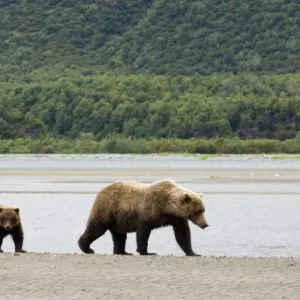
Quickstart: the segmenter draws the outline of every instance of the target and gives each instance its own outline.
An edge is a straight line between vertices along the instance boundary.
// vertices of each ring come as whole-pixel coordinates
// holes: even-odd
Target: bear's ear
[[[19,208],[14,208],[14,210],[18,215],[20,210],[19,209]]]
[[[191,201],[192,200],[189,194],[187,193],[183,193],[182,198],[182,202],[185,204],[189,204]]]
[[[4,209],[0,207],[0,214],[3,210]]]

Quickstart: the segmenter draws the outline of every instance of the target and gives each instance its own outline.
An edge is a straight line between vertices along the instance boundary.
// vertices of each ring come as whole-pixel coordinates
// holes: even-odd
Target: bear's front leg
[[[136,251],[141,255],[156,255],[156,253],[149,253],[148,250],[148,242],[151,232],[152,229],[151,228],[148,224],[141,224],[140,226],[139,224],[136,234],[137,245],[137,249]]]
[[[178,244],[187,256],[202,256],[195,253],[192,248],[191,241],[191,235],[189,225],[187,220],[183,219],[177,219],[172,223],[175,236],[175,238]]]
[[[23,243],[24,237],[23,230],[21,226],[17,226],[19,227],[14,228],[11,233],[12,238],[15,245],[15,252],[18,252],[25,253],[28,251],[23,250]]]

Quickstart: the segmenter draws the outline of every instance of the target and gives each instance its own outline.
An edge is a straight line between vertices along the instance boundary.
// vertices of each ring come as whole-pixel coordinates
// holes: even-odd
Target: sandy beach
[[[191,258],[182,256],[156,257],[97,255],[33,254],[29,253],[16,255],[3,252],[0,256],[1,300],[10,299],[15,300],[86,299],[84,300],[101,299],[187,299],[191,300],[212,299],[299,299],[300,291],[300,260],[291,258],[270,258],[266,259],[252,258],[237,258],[197,257]]]

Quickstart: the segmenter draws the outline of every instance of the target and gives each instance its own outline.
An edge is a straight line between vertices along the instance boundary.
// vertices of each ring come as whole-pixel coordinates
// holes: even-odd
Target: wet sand
[[[278,258],[260,259],[256,258],[176,257],[163,257],[159,256],[153,257],[130,256],[80,255],[34,254],[29,253],[18,255],[3,253],[0,256],[1,299],[23,300],[80,299],[90,300],[95,299],[164,299],[187,299],[191,300],[210,299],[299,299],[300,291],[300,260],[289,258],[282,259]]]
[[[62,177],[85,178],[85,180],[100,179],[104,182],[110,182],[114,180],[125,179],[133,179],[144,181],[152,181],[158,178],[179,178],[187,182],[193,181],[210,182],[283,182],[300,182],[300,169],[282,169],[278,170],[270,169],[257,169],[253,170],[245,169],[218,169],[214,168],[210,169],[188,169],[182,168],[178,169],[158,168],[153,169],[149,168],[139,169],[130,168],[126,169],[104,169],[100,168],[90,169],[77,168],[63,169],[54,168],[50,169],[24,169],[2,168],[0,177]]]

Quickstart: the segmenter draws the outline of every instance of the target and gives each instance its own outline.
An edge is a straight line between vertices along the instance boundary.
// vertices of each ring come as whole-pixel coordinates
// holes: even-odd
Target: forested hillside
[[[142,138],[228,138],[237,137],[245,139],[263,138],[286,139],[295,138],[300,129],[300,77],[297,73],[300,66],[300,6],[297,1],[277,0],[257,0],[249,1],[227,0],[173,0],[76,0],[0,0],[0,139],[40,138],[46,135],[58,138],[66,137],[74,139],[86,133],[98,140],[112,133],[119,133],[127,137]]]
[[[300,66],[300,6],[297,0],[173,0],[26,0],[0,0],[0,33],[1,49],[0,62],[4,65],[20,65],[29,68],[56,62],[68,64],[95,65],[101,64],[111,68],[126,68],[131,71],[150,71],[157,74],[176,74],[191,75],[195,73],[206,74],[229,72],[288,73],[297,71]]]

